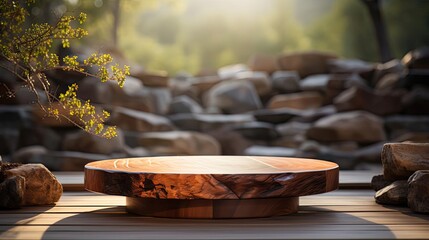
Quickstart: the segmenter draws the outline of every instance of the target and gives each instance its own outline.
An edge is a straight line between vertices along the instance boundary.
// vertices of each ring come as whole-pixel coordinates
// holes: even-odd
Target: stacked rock
[[[374,190],[377,191],[375,195],[376,202],[380,204],[406,206],[410,207],[412,211],[423,213],[429,213],[429,143],[390,143],[384,145],[382,152],[383,175],[374,176],[371,183]]]
[[[0,154],[5,161],[21,163],[41,163],[53,171],[82,171],[85,164],[97,160],[132,157],[172,155],[247,155],[317,158],[336,162],[342,169],[377,170],[381,168],[381,153],[383,144],[408,141],[419,143],[429,143],[429,58],[429,50],[424,48],[411,51],[402,60],[398,59],[383,63],[366,62],[358,59],[343,59],[328,53],[313,51],[268,55],[254,55],[247,64],[241,63],[224,66],[218,69],[205,69],[194,74],[182,73],[172,76],[165,72],[152,72],[130,62],[131,72],[122,89],[114,82],[101,83],[92,77],[78,78],[68,71],[49,75],[52,89],[58,89],[57,94],[65,91],[70,83],[67,79],[76,80],[79,86],[78,98],[88,100],[96,106],[97,111],[105,110],[111,113],[107,125],[115,125],[118,130],[117,138],[107,140],[88,134],[65,119],[51,117],[35,103],[47,104],[46,100],[39,99],[18,80],[0,68]],[[64,112],[60,104],[54,102],[48,106]],[[16,97],[10,99],[7,89],[13,90]],[[115,52],[111,52],[115,59],[121,59]]]

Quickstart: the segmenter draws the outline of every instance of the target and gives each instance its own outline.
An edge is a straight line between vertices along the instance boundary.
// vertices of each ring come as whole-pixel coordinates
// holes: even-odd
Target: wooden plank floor
[[[374,203],[373,196],[374,192],[370,190],[339,190],[331,193],[312,196],[302,197],[300,201],[300,212],[292,215],[280,217],[253,219],[215,220],[169,219],[143,217],[126,213],[125,208],[125,198],[117,196],[107,196],[84,192],[66,192],[55,207],[28,207],[18,210],[0,211],[0,239],[153,239],[366,239],[390,239],[394,238],[413,239],[429,239],[429,215],[414,214],[405,208],[396,208],[381,206]]]

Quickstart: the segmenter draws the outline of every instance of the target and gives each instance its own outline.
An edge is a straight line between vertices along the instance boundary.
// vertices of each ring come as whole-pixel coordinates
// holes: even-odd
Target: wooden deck
[[[18,210],[0,211],[0,239],[155,239],[390,239],[394,238],[413,239],[429,239],[429,215],[414,214],[405,208],[394,208],[375,204],[373,197],[374,191],[366,189],[353,189],[353,182],[359,182],[359,177],[354,178],[353,174],[343,173],[342,189],[330,193],[305,197],[300,197],[300,204],[299,213],[282,217],[251,219],[219,220],[194,220],[153,218],[143,217],[126,213],[125,208],[125,198],[117,196],[108,196],[79,191],[71,192],[65,192],[56,206],[40,207],[28,207]],[[79,189],[79,173],[71,177],[66,174],[59,177],[67,189]],[[346,178],[347,184],[343,183]]]

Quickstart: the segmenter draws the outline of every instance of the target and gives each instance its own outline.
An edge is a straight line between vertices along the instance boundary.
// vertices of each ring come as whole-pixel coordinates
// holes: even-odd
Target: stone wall
[[[380,153],[385,142],[429,142],[429,56],[424,48],[408,53],[402,60],[395,60],[385,63],[370,63],[355,59],[342,59],[328,53],[309,52],[275,56],[255,55],[245,64],[239,64],[222,67],[216,71],[205,71],[193,76],[186,74],[170,77],[163,73],[149,73],[141,70],[132,72],[122,89],[112,83],[100,83],[98,79],[84,78],[79,79],[79,97],[90,100],[100,108],[112,112],[108,123],[119,127],[119,136],[111,141],[87,134],[66,121],[50,118],[38,108],[36,97],[6,72],[0,72],[0,96],[0,154],[4,160],[25,163],[42,163],[52,170],[82,170],[84,165],[91,161],[110,158],[169,155],[266,155],[315,158],[330,160],[338,163],[342,169],[363,169],[381,164]],[[69,82],[62,80],[72,77],[66,73],[50,74],[53,89],[62,90]],[[13,91],[15,98],[6,97],[5,86]]]

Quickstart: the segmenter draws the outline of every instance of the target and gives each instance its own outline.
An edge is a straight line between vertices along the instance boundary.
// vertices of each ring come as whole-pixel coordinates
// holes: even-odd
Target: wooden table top
[[[377,205],[373,198],[374,192],[370,190],[338,190],[331,193],[301,197],[300,202],[299,213],[280,217],[252,219],[206,220],[180,219],[170,219],[143,217],[126,213],[125,208],[125,197],[117,196],[109,196],[83,192],[65,192],[56,206],[52,207],[41,206],[29,207],[17,210],[0,211],[0,239],[100,239],[104,240],[115,239],[396,239],[427,239],[429,235],[429,216],[412,213],[409,209]]]
[[[289,197],[296,197],[327,192],[338,188],[339,169],[337,164],[331,162],[311,159],[275,157],[233,156],[170,156],[164,157],[129,158],[98,161],[90,163],[85,166],[85,188],[91,191],[115,195],[121,195],[132,197],[166,199],[251,199]]]
[[[177,174],[270,174],[290,172],[296,173],[299,172],[309,172],[324,171],[338,168],[337,164],[331,162],[312,159],[273,157],[234,156],[170,156],[166,157],[154,157],[130,158],[98,161],[87,164],[84,168],[91,169],[104,170],[131,173]]]

